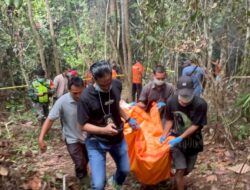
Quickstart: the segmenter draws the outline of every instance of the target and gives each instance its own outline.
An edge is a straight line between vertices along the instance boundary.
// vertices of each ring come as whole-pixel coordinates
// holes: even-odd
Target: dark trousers
[[[133,101],[137,101],[138,103],[139,99],[142,89],[142,84],[133,83],[132,86],[132,95]],[[136,100],[135,98],[136,95]]]
[[[33,106],[35,110],[37,118],[40,123],[41,127],[42,126],[47,117],[49,113],[49,103],[45,103],[33,102]]]
[[[79,180],[80,179],[84,178],[87,174],[87,170],[88,158],[87,151],[85,145],[86,144],[78,143],[68,144],[66,143],[67,148],[70,155],[73,161],[75,166],[75,170],[76,176]]]

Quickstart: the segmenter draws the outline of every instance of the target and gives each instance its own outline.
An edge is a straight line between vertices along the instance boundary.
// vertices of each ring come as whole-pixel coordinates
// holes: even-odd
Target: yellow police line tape
[[[27,85],[19,85],[21,86],[17,86],[5,87],[0,88],[0,90],[14,89],[19,88],[25,88],[29,86]],[[120,74],[115,76],[119,77],[123,77],[126,75],[122,74]],[[89,80],[92,78],[83,78],[83,80]]]
[[[125,74],[117,74],[116,77],[125,77]],[[91,78],[83,78],[84,81],[93,79]]]
[[[0,90],[13,89],[20,88],[24,88],[29,86],[27,85],[22,85],[18,86],[4,87],[0,88]]]

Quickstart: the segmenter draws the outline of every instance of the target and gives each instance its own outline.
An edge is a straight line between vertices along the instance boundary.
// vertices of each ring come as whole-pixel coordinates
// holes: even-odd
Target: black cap
[[[189,76],[184,76],[180,77],[177,83],[177,94],[184,97],[189,97],[194,95],[194,84],[192,78]]]

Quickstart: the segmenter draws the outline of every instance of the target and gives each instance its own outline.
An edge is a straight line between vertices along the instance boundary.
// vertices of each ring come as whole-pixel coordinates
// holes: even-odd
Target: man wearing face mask
[[[161,117],[164,123],[164,119],[163,115],[165,106],[168,99],[168,98],[174,94],[174,89],[173,85],[167,82],[166,81],[166,73],[165,69],[162,65],[158,65],[153,69],[153,74],[154,80],[150,82],[143,87],[142,92],[140,96],[139,101],[137,105],[147,111],[149,111],[151,107],[153,102],[156,102],[158,107],[159,108],[161,113]]]
[[[203,141],[201,131],[202,127],[207,124],[207,104],[205,100],[195,95],[195,90],[193,81],[191,76],[183,76],[178,79],[177,85],[177,95],[172,96],[167,102],[166,109],[166,119],[167,119],[164,132],[160,139],[161,144],[165,142],[167,136],[170,135],[176,136],[176,138],[168,142],[170,146],[173,159],[173,165],[176,170],[175,177],[175,184],[177,190],[184,190],[184,176],[191,172],[194,167],[197,157],[198,153],[203,150]]]
[[[28,91],[28,95],[29,95],[32,101],[33,106],[35,109],[38,120],[41,124],[42,125],[46,118],[48,114],[49,110],[49,96],[52,96],[54,92],[53,87],[53,82],[50,80],[45,78],[45,71],[42,69],[38,69],[36,72],[36,77],[33,81]]]
[[[55,120],[60,118],[62,122],[62,130],[66,146],[75,166],[75,174],[79,181],[81,187],[78,189],[86,189],[89,185],[89,181],[87,169],[88,160],[86,146],[85,148],[85,143],[86,133],[82,132],[79,125],[77,121],[77,103],[84,88],[83,80],[78,77],[72,77],[69,81],[68,86],[69,92],[60,97],[55,103],[50,112],[46,120],[43,125],[39,138],[39,147],[42,153],[43,153],[47,150],[47,146],[44,140],[45,135],[49,132]]]
[[[90,71],[94,79],[94,84],[88,86],[82,94],[78,106],[78,121],[81,126],[81,129],[87,132],[86,146],[88,153],[91,171],[92,185],[92,190],[104,190],[106,181],[106,155],[108,151],[116,163],[117,169],[116,173],[109,179],[110,184],[116,189],[120,189],[130,169],[129,164],[127,148],[123,133],[123,126],[124,124],[121,119],[122,117],[134,130],[138,125],[135,119],[131,118],[121,109],[119,104],[121,95],[122,86],[120,81],[116,80],[112,80],[112,69],[108,61],[100,61],[95,63],[90,67]]]

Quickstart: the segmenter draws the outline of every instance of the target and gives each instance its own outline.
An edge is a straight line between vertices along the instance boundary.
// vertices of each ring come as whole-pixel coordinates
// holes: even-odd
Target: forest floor
[[[46,153],[40,154],[38,148],[38,144],[37,140],[40,129],[31,122],[19,123],[21,122],[15,122],[6,127],[4,121],[2,121],[0,127],[0,190],[7,190],[29,189],[36,190],[40,189],[45,190],[51,190],[62,189],[64,176],[68,189],[75,190],[79,189],[77,185],[72,162],[62,139],[60,126],[54,126],[47,137],[48,149]],[[186,177],[189,190],[250,190],[250,161],[246,162],[247,158],[250,152],[250,139],[234,143],[236,148],[233,152],[228,146],[221,142],[216,142],[212,135],[205,134],[204,142],[205,144],[204,151],[200,153],[195,168],[191,174]],[[126,180],[123,189],[130,190],[143,189],[141,184],[133,177],[129,176]],[[107,178],[115,171],[115,166],[113,161],[108,155],[107,166]],[[170,189],[171,180],[158,185],[146,189]],[[244,162],[246,163],[242,171],[240,171]],[[111,189],[109,186],[107,190]]]

